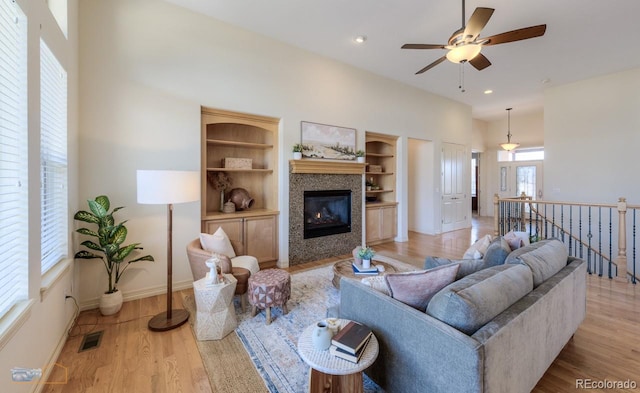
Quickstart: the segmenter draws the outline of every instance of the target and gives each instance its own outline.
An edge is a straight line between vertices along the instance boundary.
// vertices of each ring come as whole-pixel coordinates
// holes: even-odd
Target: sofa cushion
[[[391,297],[404,303],[421,311],[425,311],[428,303],[436,293],[454,281],[458,268],[458,264],[452,264],[423,271],[399,273],[392,273],[384,276],[388,286]]]
[[[547,239],[515,250],[508,257],[505,263],[512,264],[522,264],[527,266],[531,269],[533,276],[533,285],[536,287],[562,269],[567,264],[568,254],[566,247],[559,239]]]
[[[229,238],[224,230],[220,226],[213,235],[204,233],[200,233],[200,240],[202,249],[212,252],[225,255],[231,258],[235,257],[236,255]]]
[[[433,296],[427,307],[427,314],[469,335],[473,334],[477,330],[524,296],[533,289],[532,273],[526,266],[512,264],[496,266],[481,270],[451,284]]]

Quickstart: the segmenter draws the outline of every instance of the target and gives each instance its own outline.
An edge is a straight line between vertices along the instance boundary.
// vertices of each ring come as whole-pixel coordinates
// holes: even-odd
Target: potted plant
[[[364,163],[365,161],[365,152],[362,150],[357,150],[356,153],[356,158],[358,163]]]
[[[103,315],[109,315],[117,313],[122,305],[122,295],[117,286],[120,279],[130,264],[141,261],[155,261],[151,255],[147,255],[127,261],[125,261],[134,250],[141,250],[140,243],[135,243],[123,246],[128,231],[124,225],[126,221],[116,224],[113,215],[117,211],[124,207],[118,207],[109,212],[110,202],[107,196],[101,195],[92,200],[87,200],[90,211],[81,210],[75,213],[74,219],[83,222],[97,225],[97,231],[83,227],[76,230],[80,234],[92,237],[97,241],[85,240],[80,244],[89,250],[78,251],[73,258],[80,259],[101,259],[108,274],[108,289],[102,296],[100,300],[100,310]]]
[[[300,143],[298,143],[293,146],[293,158],[296,159],[301,159],[302,157],[303,145]]]
[[[372,259],[375,254],[375,251],[371,248],[366,246],[361,248],[358,252],[358,257],[362,259],[362,266],[367,269],[370,268],[371,262]]]

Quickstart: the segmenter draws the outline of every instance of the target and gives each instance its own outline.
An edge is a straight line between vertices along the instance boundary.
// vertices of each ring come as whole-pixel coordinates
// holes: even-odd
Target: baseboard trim
[[[50,375],[55,366],[65,367],[58,364],[57,361],[67,341],[68,337],[68,333],[72,327],[75,321],[75,317],[73,315],[68,322],[59,341],[57,345],[51,354],[45,366],[42,371],[42,376],[40,379],[39,383],[35,384],[30,393],[41,393],[43,389],[47,384]]]
[[[158,295],[166,294],[167,288],[165,284],[160,286],[151,287],[127,292],[123,294],[123,301],[131,301]],[[99,296],[82,302],[80,305],[80,310],[84,311],[85,310],[94,309],[99,307]],[[172,288],[173,292],[191,288],[193,287],[193,280],[186,280],[178,282],[174,282]]]

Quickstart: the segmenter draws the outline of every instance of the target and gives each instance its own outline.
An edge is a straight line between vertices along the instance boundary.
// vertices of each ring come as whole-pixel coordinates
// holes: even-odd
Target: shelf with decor
[[[277,205],[278,199],[277,161],[279,119],[263,116],[202,107],[201,112],[202,141],[201,146],[202,175],[201,186],[201,232],[212,233],[219,227],[223,228],[239,253],[254,254],[260,263],[277,261],[278,257]],[[238,188],[246,190],[248,196],[245,201],[251,200],[250,205],[241,210],[232,211],[224,209],[224,203],[229,201],[230,191]]]
[[[206,168],[207,171],[212,172],[245,172],[266,173],[272,173],[274,169],[263,169],[253,168],[249,169],[229,168]]]
[[[253,143],[238,141],[227,140],[215,139],[207,139],[207,144],[215,145],[220,146],[229,146],[246,148],[263,149],[272,149],[274,145],[270,144],[258,143]]]
[[[396,158],[397,136],[368,132],[366,132],[365,138],[366,144],[365,156],[366,160],[365,181],[366,187],[364,192],[366,202],[365,227],[367,244],[374,244],[392,241],[397,234],[397,206],[395,188],[396,190]]]

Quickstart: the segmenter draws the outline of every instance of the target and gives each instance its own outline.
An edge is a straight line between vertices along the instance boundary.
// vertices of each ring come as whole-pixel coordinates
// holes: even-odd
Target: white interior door
[[[445,232],[456,230],[466,227],[467,215],[470,208],[470,202],[467,197],[467,192],[468,182],[466,179],[466,170],[469,166],[469,159],[464,146],[455,144],[443,143],[442,155],[442,231]]]

